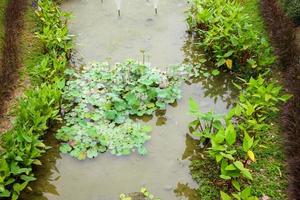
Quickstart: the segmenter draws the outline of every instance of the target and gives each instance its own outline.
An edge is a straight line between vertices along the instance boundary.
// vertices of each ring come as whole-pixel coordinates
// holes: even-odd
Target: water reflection
[[[178,183],[176,189],[174,191],[177,197],[185,197],[185,199],[190,200],[199,200],[199,197],[197,193],[197,189],[194,189],[190,187],[188,183],[184,184],[180,183]]]
[[[168,119],[167,120],[166,114],[166,110],[160,110],[156,111],[154,115],[145,115],[141,117],[137,116],[131,116],[131,120],[132,119],[135,121],[142,121],[146,123],[149,122],[155,118],[156,120],[156,121],[155,125],[157,126],[161,126],[165,125]],[[177,106],[177,102],[173,104],[172,107],[176,107]]]
[[[227,103],[227,108],[229,108],[232,103],[232,100],[238,93],[236,89],[232,83],[232,78],[230,73],[222,73],[216,76],[201,76],[197,79],[192,82],[200,82],[204,90],[205,97],[213,98],[215,103],[220,100]],[[196,43],[196,39],[191,36],[187,37],[184,45],[182,49],[185,55],[184,63],[188,63],[190,64],[197,65],[199,60],[203,58],[204,56],[203,52],[199,48]],[[214,68],[210,62],[206,62],[203,70],[209,72]]]
[[[197,159],[199,156],[200,148],[199,144],[200,144],[199,140],[195,140],[190,134],[186,134],[186,139],[185,144],[186,142],[186,147],[184,153],[182,155],[182,160],[188,159],[191,160]]]
[[[186,160],[187,159],[191,161],[195,159],[199,159],[200,151],[199,140],[195,140],[191,135],[187,133],[186,135],[186,139],[185,141],[186,147],[182,155],[182,160]],[[176,189],[175,188],[174,192],[176,195],[176,197],[183,197],[188,200],[199,200],[199,197],[196,188],[192,188],[188,183],[182,183],[178,182]]]
[[[49,149],[45,155],[41,157],[42,166],[37,166],[34,170],[37,180],[33,182],[30,183],[29,186],[21,195],[20,199],[23,200],[48,200],[48,198],[44,195],[48,193],[54,196],[59,196],[59,194],[55,185],[51,184],[51,181],[55,181],[59,179],[60,177],[58,169],[56,167],[56,161],[61,158],[60,154],[59,153],[59,145],[58,141],[54,138],[54,133],[56,132],[57,128],[53,128],[47,133],[45,137],[45,141],[46,145],[51,147],[53,148]],[[29,188],[33,188],[31,189],[27,189]]]

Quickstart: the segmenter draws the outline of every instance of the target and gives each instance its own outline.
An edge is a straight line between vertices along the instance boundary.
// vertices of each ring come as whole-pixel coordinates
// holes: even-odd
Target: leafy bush
[[[157,110],[165,109],[167,104],[175,102],[180,96],[179,86],[180,82],[177,78],[161,72],[152,67],[130,60],[111,67],[106,64],[94,64],[90,66],[85,66],[79,73],[72,70],[67,71],[71,80],[67,82],[67,86],[64,95],[64,99],[70,103],[66,105],[66,109],[73,108],[65,115],[66,125],[59,130],[57,134],[57,138],[65,142],[60,148],[62,152],[69,153],[73,156],[83,160],[86,156],[90,158],[96,157],[100,151],[100,153],[110,150],[112,154],[121,155],[130,154],[132,150],[137,149],[140,154],[145,154],[146,150],[142,145],[151,137],[146,134],[151,130],[147,127],[143,127],[139,124],[134,122],[130,119],[131,115],[143,116],[144,115],[150,115]]]
[[[57,52],[53,50],[53,51],[49,52],[48,54],[42,55],[38,58],[39,62],[35,65],[31,67],[30,68],[28,74],[29,72],[30,78],[31,80],[34,84],[39,85],[46,82],[49,83],[57,82],[60,77],[64,77],[64,71],[68,62],[67,57],[65,53],[58,54]]]
[[[266,133],[271,127],[267,123],[269,119],[275,116],[278,112],[277,105],[286,102],[290,97],[290,95],[283,95],[281,87],[274,82],[266,82],[261,75],[256,79],[251,78],[246,84],[246,88],[242,90],[242,88],[238,86],[241,90],[237,104],[230,110],[226,117],[222,119],[219,115],[214,114],[211,112],[205,114],[199,111],[199,107],[195,101],[190,98],[190,113],[197,118],[190,124],[194,135],[199,138],[203,145],[207,147],[209,143],[208,155],[214,159],[219,166],[215,166],[220,170],[220,177],[223,182],[221,190],[227,190],[220,192],[221,198],[225,200],[236,198],[237,199],[259,199],[251,195],[251,187],[247,186],[253,178],[249,169],[251,162],[256,162],[256,158],[254,153],[255,149],[259,142],[259,137]]]
[[[1,153],[0,161],[1,165],[0,172],[1,176],[0,185],[0,197],[7,197],[12,196],[12,199],[16,199],[20,192],[20,191],[24,189],[29,181],[35,180],[32,170],[32,165],[40,165],[41,163],[38,159],[45,151],[46,147],[40,138],[48,128],[48,124],[49,120],[53,120],[57,117],[59,101],[61,93],[59,88],[55,85],[47,85],[45,84],[40,87],[27,91],[24,98],[21,99],[17,112],[17,118],[13,129],[5,134],[2,139],[3,147],[5,151]],[[13,188],[12,192],[8,189]]]
[[[199,46],[205,50],[216,64],[217,67],[226,66],[227,69],[236,71],[243,72],[243,75],[256,74],[261,71],[266,67],[274,62],[275,58],[271,53],[271,49],[267,41],[256,27],[254,27],[249,16],[243,11],[243,7],[237,2],[233,0],[191,0],[190,2],[191,6],[188,12],[187,22],[188,22],[190,30],[200,37]]]
[[[38,29],[37,36],[41,41],[44,45],[46,51],[51,51],[64,52],[64,53],[68,52],[72,49],[73,45],[71,37],[68,33],[68,29],[66,24],[66,20],[70,18],[70,14],[65,12],[61,12],[59,7],[54,5],[53,1],[49,1],[39,0],[38,3],[38,9],[36,10],[36,14],[38,22]]]
[[[283,6],[287,14],[288,15],[292,18],[299,24],[300,24],[300,0],[282,0]]]
[[[71,47],[66,25],[62,21],[61,17],[68,16],[60,12],[59,8],[51,1],[45,0],[39,0],[36,14],[38,18],[37,24],[39,29],[37,34],[43,43],[46,53],[40,57],[41,63],[33,68],[29,67],[27,69],[30,76],[32,86],[27,91],[21,99],[15,112],[16,116],[13,129],[5,133],[1,138],[0,165],[0,197],[3,198],[7,197],[16,200],[22,190],[26,188],[27,184],[31,181],[35,180],[32,168],[33,165],[42,165],[38,159],[45,151],[47,148],[43,142],[42,137],[52,121],[57,119],[61,101],[62,89],[65,85],[65,81],[63,77],[67,62],[67,56]],[[60,33],[61,41],[53,41],[53,38],[58,36],[57,33]],[[52,30],[48,33],[44,31],[48,29]]]

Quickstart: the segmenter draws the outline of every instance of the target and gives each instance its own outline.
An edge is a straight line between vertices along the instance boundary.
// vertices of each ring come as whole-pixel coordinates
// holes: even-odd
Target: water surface
[[[21,197],[26,200],[117,200],[120,193],[136,192],[143,186],[147,187],[152,193],[164,200],[172,200],[183,199],[196,200],[195,191],[197,184],[192,180],[188,167],[190,162],[189,158],[195,154],[196,143],[191,137],[187,136],[188,131],[188,123],[193,119],[188,114],[188,98],[193,97],[199,104],[204,112],[214,108],[217,113],[226,113],[228,95],[222,81],[214,80],[204,80],[194,84],[183,84],[182,89],[183,98],[174,105],[168,107],[165,113],[158,113],[152,117],[146,117],[143,122],[153,126],[152,139],[145,144],[149,152],[147,156],[140,156],[135,153],[129,156],[119,157],[106,153],[92,160],[79,161],[67,155],[58,154],[57,145],[53,137],[49,136],[48,141],[54,148],[43,157],[44,166],[37,168],[38,181],[31,184],[32,192],[28,192]],[[184,0],[167,0],[159,1],[158,15],[154,14],[153,2],[145,0],[126,0],[122,2],[121,17],[118,17],[115,2],[111,0],[104,0],[103,4],[98,0],[68,0],[63,3],[63,9],[72,12],[74,16],[70,23],[70,29],[72,34],[76,35],[76,49],[85,62],[98,61],[120,62],[128,58],[143,60],[140,50],[145,50],[145,60],[153,65],[162,68],[168,65],[180,63],[185,59],[187,50],[186,43],[187,37],[186,33],[185,14],[186,5]]]

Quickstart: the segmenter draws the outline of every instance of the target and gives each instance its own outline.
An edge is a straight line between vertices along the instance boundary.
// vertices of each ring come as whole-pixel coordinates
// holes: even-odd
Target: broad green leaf
[[[243,140],[243,150],[246,152],[252,147],[254,139],[249,136],[247,132],[245,132]]]
[[[35,159],[32,163],[35,165],[42,165],[41,161],[37,159]]]
[[[219,75],[220,73],[220,71],[216,69],[212,71],[212,75],[215,76]]]
[[[11,193],[9,190],[6,189],[0,192],[0,197],[8,197],[6,198],[10,197]]]
[[[222,191],[220,191],[221,199],[224,200],[232,200],[232,198],[226,193]]]
[[[241,171],[244,171],[245,169],[243,163],[239,161],[235,161],[233,164]]]
[[[60,152],[65,153],[67,153],[71,151],[72,149],[69,144],[63,143],[65,144],[62,144],[59,148]]]
[[[251,194],[251,189],[252,188],[248,187],[246,188],[241,192],[241,196],[243,199],[247,199]]]
[[[250,180],[253,180],[252,176],[249,170],[247,169],[243,169],[245,170],[241,171],[244,177]]]
[[[236,133],[233,125],[231,123],[226,127],[225,134],[225,138],[226,142],[230,145],[233,145],[235,143],[236,139]]]
[[[232,180],[232,182],[231,182],[234,187],[239,191],[241,190],[239,182],[236,180]]]
[[[229,165],[224,169],[229,171],[236,170],[238,169],[234,166],[236,165],[231,164]]]
[[[97,157],[98,153],[97,149],[95,148],[91,148],[93,149],[89,149],[87,152],[87,157],[89,158],[93,158]]]
[[[219,162],[223,159],[223,156],[219,154],[217,155],[216,156],[216,161]]]
[[[36,180],[36,178],[32,176],[25,175],[21,175],[21,177],[20,178],[25,181],[28,182]]]
[[[225,138],[224,131],[223,127],[222,130],[221,128],[213,138],[214,142],[216,142],[218,144],[224,143],[223,142]]]
[[[225,180],[230,180],[232,178],[229,176],[221,174],[220,177],[221,178]]]
[[[192,98],[190,98],[189,101],[189,109],[190,113],[194,115],[199,113],[200,109],[200,108],[197,102]]]

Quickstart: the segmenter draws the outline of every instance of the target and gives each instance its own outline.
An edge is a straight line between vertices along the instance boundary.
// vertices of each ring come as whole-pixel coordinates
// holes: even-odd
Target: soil
[[[296,29],[296,42],[299,54],[300,54],[300,27],[299,25]]]
[[[8,5],[5,11],[5,33],[3,47],[2,56],[2,60],[0,68],[0,133],[10,128],[12,119],[10,113],[14,104],[15,100],[20,94],[23,90],[17,86],[20,86],[19,73],[22,66],[20,56],[20,38],[21,34],[24,24],[24,15],[26,8],[27,4],[27,0],[15,0],[13,1],[9,1]]]

